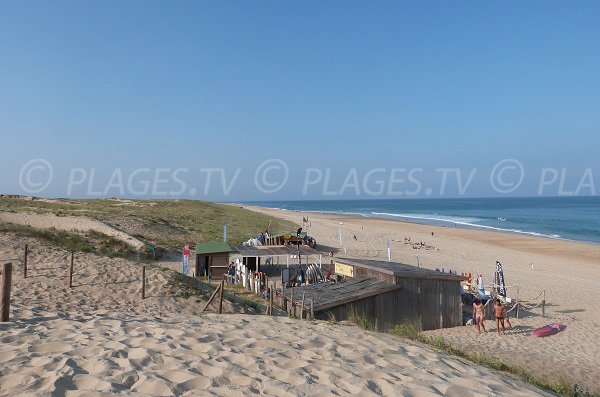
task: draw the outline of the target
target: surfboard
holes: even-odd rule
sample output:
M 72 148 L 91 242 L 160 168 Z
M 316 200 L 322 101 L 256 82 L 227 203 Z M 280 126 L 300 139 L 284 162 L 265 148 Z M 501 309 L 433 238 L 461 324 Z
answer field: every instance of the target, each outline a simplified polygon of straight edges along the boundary
M 552 323 L 534 330 L 532 333 L 533 336 L 540 337 L 550 336 L 555 334 L 561 331 L 564 327 L 562 323 L 558 322 L 556 323 Z

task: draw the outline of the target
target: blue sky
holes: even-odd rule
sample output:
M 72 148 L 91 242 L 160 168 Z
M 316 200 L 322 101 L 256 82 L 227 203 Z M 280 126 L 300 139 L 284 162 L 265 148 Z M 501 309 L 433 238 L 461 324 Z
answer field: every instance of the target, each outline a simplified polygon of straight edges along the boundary
M 0 190 L 5 193 L 29 193 L 22 179 L 44 184 L 44 170 L 22 171 L 30 160 L 41 159 L 52 165 L 52 180 L 37 196 L 152 195 L 142 189 L 121 188 L 138 168 L 150 170 L 136 174 L 134 184 L 147 177 L 171 196 L 218 200 L 323 198 L 323 192 L 338 192 L 327 197 L 363 197 L 374 179 L 364 182 L 365 175 L 374 168 L 387 185 L 393 169 L 423 169 L 415 174 L 422 184 L 415 196 L 448 196 L 460 194 L 452 182 L 441 195 L 439 168 L 457 168 L 464 180 L 476 169 L 471 185 L 462 196 L 557 194 L 561 177 L 539 189 L 544 167 L 565 175 L 564 191 L 574 191 L 588 169 L 600 189 L 600 27 L 600 2 L 464 2 L 251 2 L 81 1 L 63 2 L 11 1 L 0 4 Z M 491 188 L 488 177 L 496 163 L 515 158 L 525 169 L 523 183 L 513 191 L 501 194 Z M 287 184 L 272 194 L 256 189 L 255 175 L 261 163 L 281 158 L 288 168 Z M 309 168 L 331 173 L 331 189 L 324 189 L 324 178 L 304 188 Z M 208 187 L 204 169 L 221 169 L 232 189 L 224 193 L 216 173 Z M 355 168 L 360 188 L 340 189 Z M 274 169 L 264 179 L 274 184 L 284 171 Z M 186 169 L 178 174 L 185 187 L 172 176 L 177 169 Z M 404 191 L 416 192 L 416 184 L 406 184 Z M 577 193 L 594 193 L 588 186 Z

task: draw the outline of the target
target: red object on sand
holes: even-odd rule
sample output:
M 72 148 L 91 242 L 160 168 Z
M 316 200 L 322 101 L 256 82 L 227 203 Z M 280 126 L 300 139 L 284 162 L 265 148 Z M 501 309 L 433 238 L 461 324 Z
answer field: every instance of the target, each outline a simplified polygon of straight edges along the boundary
M 537 329 L 532 332 L 532 335 L 537 337 L 541 337 L 550 336 L 555 334 L 559 332 L 563 329 L 563 324 L 559 322 L 557 323 L 553 323 Z

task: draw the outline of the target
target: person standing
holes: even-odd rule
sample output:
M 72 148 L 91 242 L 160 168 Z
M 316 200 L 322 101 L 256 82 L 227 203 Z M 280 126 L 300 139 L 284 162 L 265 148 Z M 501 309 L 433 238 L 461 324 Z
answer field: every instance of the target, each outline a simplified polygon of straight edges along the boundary
M 498 335 L 504 335 L 505 331 L 504 316 L 505 312 L 505 308 L 500 299 L 498 297 L 494 306 L 494 307 L 496 322 L 497 329 Z M 502 332 L 500 332 L 500 324 L 502 327 Z
M 488 332 L 485 328 L 484 322 L 485 314 L 485 307 L 479 298 L 475 298 L 473 305 L 473 312 L 479 334 L 481 334 L 481 330 L 482 328 L 485 333 L 489 333 Z

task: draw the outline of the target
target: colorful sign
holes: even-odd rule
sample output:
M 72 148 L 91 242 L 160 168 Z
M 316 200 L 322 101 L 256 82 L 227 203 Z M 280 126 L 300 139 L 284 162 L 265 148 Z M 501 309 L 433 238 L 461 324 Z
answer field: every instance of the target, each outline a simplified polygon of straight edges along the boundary
M 335 262 L 335 272 L 336 274 L 350 277 L 354 277 L 354 270 L 353 266 L 348 265 L 337 262 Z
M 186 243 L 184 246 L 183 251 L 183 263 L 182 270 L 183 274 L 187 274 L 189 270 L 190 266 L 191 252 L 190 244 Z

